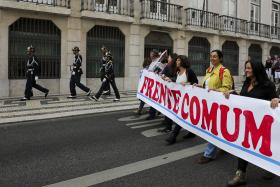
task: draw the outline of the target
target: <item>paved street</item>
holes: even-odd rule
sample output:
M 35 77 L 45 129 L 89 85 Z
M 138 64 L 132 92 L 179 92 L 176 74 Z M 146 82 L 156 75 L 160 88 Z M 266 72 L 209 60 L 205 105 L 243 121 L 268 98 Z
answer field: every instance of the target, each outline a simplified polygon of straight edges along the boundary
M 115 112 L 109 112 L 36 121 L 2 124 L 0 126 L 0 187 L 15 187 L 50 186 L 84 186 L 118 186 L 122 187 L 141 186 L 225 186 L 227 180 L 233 176 L 236 163 L 236 159 L 228 154 L 219 154 L 217 161 L 202 166 L 195 163 L 203 149 L 205 141 L 197 137 L 189 140 L 181 139 L 185 132 L 181 132 L 177 144 L 167 147 L 165 143 L 166 134 L 158 133 L 162 116 L 152 121 L 144 121 L 145 116 L 135 117 L 132 110 L 124 110 Z M 248 171 L 248 186 L 280 186 L 279 178 L 269 181 L 265 181 L 261 178 L 262 170 L 250 164 Z

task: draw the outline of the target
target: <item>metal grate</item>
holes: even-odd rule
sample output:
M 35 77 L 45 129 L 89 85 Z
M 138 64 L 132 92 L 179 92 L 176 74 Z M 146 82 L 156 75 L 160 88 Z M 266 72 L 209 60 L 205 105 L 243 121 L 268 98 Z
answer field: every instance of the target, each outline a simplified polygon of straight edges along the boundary
M 206 69 L 209 67 L 210 63 L 210 44 L 206 38 L 198 37 L 193 37 L 190 41 L 188 45 L 188 54 L 191 64 L 191 68 L 193 69 L 197 76 L 204 76 L 205 74 Z
M 87 10 L 99 12 L 104 12 L 112 14 L 116 14 L 129 16 L 133 17 L 134 15 L 134 0 L 82 0 L 81 3 L 82 10 Z
M 57 6 L 70 8 L 70 0 L 17 0 L 17 2 L 28 2 L 38 4 L 42 4 L 54 6 Z
M 280 48 L 276 46 L 272 46 L 270 50 L 270 56 L 273 57 L 275 56 L 273 55 L 277 55 L 280 56 Z
M 31 45 L 35 47 L 36 52 L 35 53 L 40 60 L 41 78 L 50 79 L 56 78 L 60 78 L 61 51 L 61 32 L 52 21 L 48 20 L 44 20 L 24 18 L 20 18 L 14 23 L 9 27 L 9 66 L 8 70 L 9 74 L 9 79 L 21 79 L 25 78 L 26 63 L 27 61 L 26 48 Z
M 98 25 L 94 27 L 87 33 L 87 60 L 86 64 L 87 70 L 87 78 L 95 78 L 100 77 L 100 71 L 99 73 L 100 65 L 100 61 L 102 57 L 101 51 L 101 47 L 104 46 L 108 48 L 111 52 L 113 56 L 114 70 L 115 76 L 118 77 L 124 77 L 125 65 L 124 67 L 125 59 L 125 37 L 121 31 L 120 32 L 119 28 L 106 26 L 100 26 Z
M 227 41 L 223 44 L 222 48 L 223 56 L 223 65 L 230 70 L 231 74 L 234 75 L 238 75 L 239 59 L 239 47 L 236 42 L 232 41 Z
M 260 62 L 261 64 L 262 60 L 262 49 L 260 45 L 258 44 L 251 44 L 251 45 L 248 50 L 248 54 L 251 58 L 252 61 Z
M 149 57 L 150 52 L 152 49 L 156 49 L 160 51 L 161 52 L 165 51 L 163 50 L 168 50 L 168 54 L 169 54 L 173 52 L 173 41 L 169 35 L 169 34 L 162 32 L 151 31 L 145 38 L 145 48 L 144 55 L 145 57 Z

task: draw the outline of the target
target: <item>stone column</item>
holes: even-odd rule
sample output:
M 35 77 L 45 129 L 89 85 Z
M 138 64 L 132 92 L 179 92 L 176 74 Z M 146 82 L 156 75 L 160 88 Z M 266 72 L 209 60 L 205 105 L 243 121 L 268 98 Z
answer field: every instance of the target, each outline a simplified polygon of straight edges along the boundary
M 143 58 L 141 55 L 141 40 L 140 27 L 141 26 L 132 24 L 130 28 L 130 34 L 127 38 L 128 42 L 127 42 L 129 46 L 127 47 L 128 51 L 128 60 L 126 66 L 125 65 L 126 69 L 124 84 L 124 90 L 137 90 L 138 83 L 139 77 L 139 73 L 141 69 L 143 60 Z
M 71 15 L 68 19 L 67 24 L 67 28 L 62 33 L 62 41 L 66 40 L 67 41 L 64 47 L 62 44 L 62 56 L 64 55 L 65 56 L 64 61 L 61 61 L 61 69 L 60 90 L 60 94 L 69 94 L 70 92 L 69 87 L 69 83 L 71 74 L 70 69 L 70 65 L 72 65 L 74 57 L 73 53 L 72 52 L 72 48 L 77 45 L 80 49 L 80 54 L 82 55 L 83 59 L 82 67 L 84 74 L 82 75 L 81 82 L 86 85 L 86 64 L 85 60 L 86 54 L 86 47 L 85 42 L 87 42 L 81 39 L 86 37 L 82 37 L 81 24 L 81 18 L 80 20 L 81 12 L 80 14 L 81 6 L 81 0 L 74 0 L 76 1 L 71 1 Z M 83 91 L 79 89 L 77 89 L 77 93 L 83 93 Z
M 244 76 L 244 65 L 246 60 L 247 62 L 248 58 L 248 49 L 250 45 L 245 39 L 241 39 L 237 41 L 239 48 L 239 67 L 238 65 L 239 69 L 239 82 L 241 82 L 243 80 Z
M 9 96 L 9 88 L 8 69 L 8 41 L 9 25 L 2 19 L 4 19 L 2 16 L 2 10 L 0 10 L 0 51 L 0 88 L 1 86 L 0 93 L 0 97 L 5 97 Z

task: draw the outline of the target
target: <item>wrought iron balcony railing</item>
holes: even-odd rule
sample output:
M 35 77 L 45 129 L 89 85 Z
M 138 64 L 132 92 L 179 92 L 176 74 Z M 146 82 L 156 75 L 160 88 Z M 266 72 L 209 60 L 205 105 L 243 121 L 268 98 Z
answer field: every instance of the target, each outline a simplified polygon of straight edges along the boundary
M 270 38 L 271 30 L 270 32 L 271 27 L 270 25 L 262 24 L 263 23 L 251 22 L 247 22 L 248 26 L 248 34 L 251 35 L 259 36 L 263 37 Z
M 17 2 L 28 2 L 37 4 L 41 4 L 54 6 L 65 7 L 70 8 L 70 0 L 17 0 Z
M 82 0 L 81 8 L 82 10 L 86 10 L 98 12 L 103 12 L 112 14 L 116 14 L 129 16 L 133 17 L 134 15 L 134 5 L 133 0 Z
M 141 19 L 145 19 L 143 18 L 149 19 L 153 19 L 162 21 L 171 22 L 179 24 L 182 24 L 182 6 L 155 0 L 140 0 L 141 4 Z
M 226 31 L 238 33 L 247 34 L 248 30 L 247 24 L 247 20 L 245 20 L 233 17 L 223 15 L 221 16 L 220 17 L 220 30 L 222 31 Z
M 280 27 L 275 26 L 271 26 L 271 38 L 274 39 L 280 39 Z
M 219 27 L 219 14 L 202 10 L 191 8 L 187 8 L 186 11 L 187 16 L 186 23 L 187 25 L 198 26 L 208 28 L 217 29 L 218 31 Z

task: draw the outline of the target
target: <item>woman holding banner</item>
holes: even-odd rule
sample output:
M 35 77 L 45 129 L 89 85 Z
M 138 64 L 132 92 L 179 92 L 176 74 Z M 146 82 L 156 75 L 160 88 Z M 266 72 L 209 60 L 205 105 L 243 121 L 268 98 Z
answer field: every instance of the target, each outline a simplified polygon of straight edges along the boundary
M 176 60 L 176 65 L 178 70 L 176 78 L 176 83 L 181 84 L 184 86 L 187 84 L 191 84 L 192 85 L 196 83 L 197 85 L 198 81 L 197 77 L 196 75 L 190 67 L 190 63 L 188 59 L 185 55 L 179 55 L 177 59 Z M 176 139 L 182 127 L 180 125 L 176 124 L 174 129 L 167 140 L 166 138 L 167 143 L 168 141 L 168 145 L 172 145 L 172 144 L 176 143 Z M 195 137 L 195 134 L 189 132 L 189 133 L 184 136 L 185 139 Z M 165 77 L 164 80 L 171 82 L 172 80 L 171 78 L 167 77 Z M 173 121 L 171 121 L 170 130 L 173 128 L 171 128 Z
M 247 61 L 245 64 L 245 71 L 246 79 L 242 87 L 240 94 L 242 96 L 248 97 L 265 100 L 271 101 L 271 107 L 274 108 L 278 107 L 279 100 L 277 97 L 275 85 L 271 82 L 267 75 L 264 67 L 262 63 L 253 61 Z M 228 186 L 237 186 L 242 185 L 246 183 L 246 179 L 245 175 L 248 162 L 240 158 L 238 158 L 238 165 L 235 177 L 231 180 L 228 182 Z M 263 179 L 272 179 L 273 175 L 274 174 L 268 173 L 267 172 Z M 229 95 L 233 92 L 231 91 L 228 92 L 224 94 L 226 98 L 229 98 Z
M 171 79 L 174 83 L 176 81 L 177 69 L 176 60 L 178 56 L 176 53 L 171 53 L 168 57 L 168 62 L 167 66 L 163 69 L 161 77 L 165 80 L 167 78 Z M 173 122 L 171 119 L 166 116 L 165 117 L 162 123 L 162 126 L 166 126 L 162 129 L 159 129 L 158 132 L 163 132 L 167 133 L 171 131 L 172 130 L 172 126 Z
M 204 88 L 210 91 L 210 90 L 222 92 L 226 92 L 232 90 L 233 84 L 233 80 L 229 70 L 222 65 L 223 61 L 223 55 L 221 51 L 219 50 L 213 50 L 210 54 L 210 59 L 212 66 L 210 67 L 206 70 L 206 74 L 203 81 L 203 86 L 198 85 L 194 84 L 196 86 Z M 200 164 L 205 164 L 215 159 L 217 151 L 217 147 L 214 145 L 210 143 L 208 143 L 208 144 L 205 151 L 204 150 L 204 155 L 199 158 L 198 163 Z

